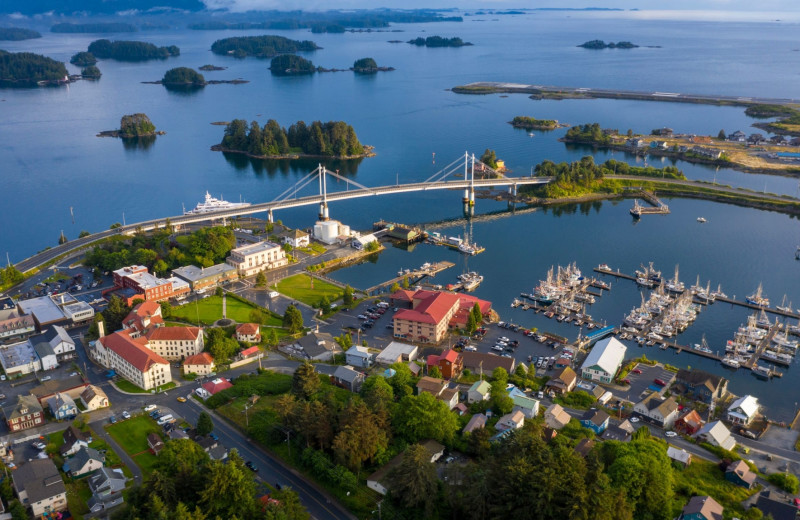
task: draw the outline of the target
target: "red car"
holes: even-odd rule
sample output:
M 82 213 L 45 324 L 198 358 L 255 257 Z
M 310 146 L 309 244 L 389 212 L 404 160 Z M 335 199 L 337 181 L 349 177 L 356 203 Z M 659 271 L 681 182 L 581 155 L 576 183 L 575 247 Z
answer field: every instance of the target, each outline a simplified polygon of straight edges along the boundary
M 626 384 L 630 385 L 630 380 L 626 378 L 622 382 Z
M 637 369 L 633 369 L 632 372 L 633 373 L 637 374 L 641 374 L 643 372 L 640 369 L 636 368 Z
M 654 379 L 654 383 L 659 386 L 666 386 L 666 384 L 663 380 L 659 379 Z

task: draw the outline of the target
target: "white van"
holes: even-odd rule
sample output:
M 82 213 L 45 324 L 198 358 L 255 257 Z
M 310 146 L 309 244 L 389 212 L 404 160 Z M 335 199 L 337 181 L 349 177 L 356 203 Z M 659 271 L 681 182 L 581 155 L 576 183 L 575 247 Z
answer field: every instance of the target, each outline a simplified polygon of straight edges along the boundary
M 163 426 L 165 424 L 170 422 L 174 422 L 175 420 L 171 414 L 168 414 L 163 416 L 158 419 L 157 423 L 159 426 Z
M 280 294 L 276 291 L 272 291 L 268 293 L 269 298 L 277 298 L 279 295 Z

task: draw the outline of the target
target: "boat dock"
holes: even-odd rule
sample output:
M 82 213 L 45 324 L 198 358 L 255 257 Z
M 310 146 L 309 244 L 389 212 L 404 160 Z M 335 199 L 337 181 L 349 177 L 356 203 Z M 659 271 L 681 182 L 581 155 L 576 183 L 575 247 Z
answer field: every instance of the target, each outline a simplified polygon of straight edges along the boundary
M 380 284 L 368 288 L 364 292 L 371 295 L 382 292 L 396 283 L 400 284 L 407 277 L 409 285 L 415 285 L 425 278 L 431 276 L 431 277 L 456 265 L 452 262 L 446 261 L 441 261 L 432 264 L 427 267 L 422 267 L 408 272 L 393 278 Z
M 631 215 L 639 219 L 642 215 L 649 214 L 669 214 L 670 212 L 669 207 L 654 194 L 645 190 L 641 190 L 640 194 L 641 198 L 651 204 L 652 207 L 643 206 L 638 203 L 638 199 L 634 201 L 634 206 L 630 211 Z
M 373 232 L 383 231 L 388 238 L 406 243 L 408 244 L 424 240 L 428 235 L 422 228 L 403 224 L 386 221 L 382 219 L 373 223 Z
M 771 343 L 772 339 L 779 329 L 779 326 L 772 326 L 764 338 L 757 343 L 754 354 L 747 361 L 742 364 L 742 367 L 752 370 L 754 369 L 766 349 Z

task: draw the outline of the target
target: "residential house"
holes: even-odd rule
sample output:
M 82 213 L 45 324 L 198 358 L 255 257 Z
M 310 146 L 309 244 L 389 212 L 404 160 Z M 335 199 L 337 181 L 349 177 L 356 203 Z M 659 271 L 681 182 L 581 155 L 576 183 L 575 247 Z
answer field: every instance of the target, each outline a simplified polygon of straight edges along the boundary
M 293 356 L 316 361 L 329 361 L 333 359 L 334 354 L 342 353 L 342 350 L 331 335 L 327 333 L 312 332 L 295 341 L 295 343 L 283 348 L 284 351 Z
M 512 375 L 516 366 L 516 360 L 512 357 L 504 357 L 486 353 L 465 351 L 461 353 L 464 369 L 468 369 L 473 373 L 478 375 L 483 374 L 489 375 L 498 367 L 502 368 Z
M 557 394 L 564 394 L 572 391 L 575 389 L 577 382 L 577 375 L 571 367 L 564 367 L 545 383 L 545 389 L 549 392 Z
M 644 141 L 641 139 L 635 138 L 630 139 L 626 140 L 626 146 L 634 150 L 640 148 L 644 145 Z
M 228 454 L 226 449 L 222 446 L 218 444 L 218 441 L 211 437 L 207 436 L 198 436 L 193 439 L 198 445 L 202 447 L 205 452 L 209 454 L 209 457 L 213 460 L 223 460 L 227 458 Z
M 491 386 L 486 380 L 480 380 L 472 384 L 467 393 L 467 402 L 470 403 L 480 402 L 489 399 L 490 395 Z
M 444 379 L 458 379 L 463 371 L 463 360 L 457 351 L 448 348 L 439 355 L 430 355 L 427 359 L 427 366 L 429 371 L 434 366 L 438 367 Z
M 159 452 L 164 448 L 164 444 L 162 439 L 160 435 L 152 432 L 147 435 L 147 442 L 150 449 L 154 455 L 158 455 Z
M 679 369 L 676 375 L 675 382 L 672 392 L 681 393 L 694 400 L 710 404 L 723 397 L 727 394 L 727 379 L 720 376 L 696 369 Z
M 91 442 L 91 437 L 87 434 L 70 425 L 63 433 L 64 442 L 60 448 L 60 452 L 62 456 L 69 456 L 73 455 L 82 448 L 88 448 L 88 443 Z
M 678 520 L 722 520 L 724 508 L 710 496 L 694 496 L 689 501 L 678 518 Z
M 766 141 L 766 139 L 764 135 L 759 133 L 753 133 L 748 137 L 747 142 L 748 144 L 757 145 Z
M 771 518 L 774 520 L 796 520 L 798 512 L 797 506 L 793 504 L 771 498 L 762 494 L 758 498 L 758 499 L 755 505 L 764 514 L 763 518 Z
M 47 406 L 49 399 L 59 393 L 68 395 L 74 400 L 78 399 L 83 391 L 89 386 L 84 380 L 82 376 L 77 374 L 74 376 L 70 376 L 63 378 L 56 378 L 46 381 L 30 390 L 30 394 L 36 397 L 42 406 Z
M 512 399 L 514 405 L 511 412 L 521 411 L 527 419 L 533 419 L 538 415 L 540 403 L 538 400 L 523 396 L 514 396 Z
M 268 241 L 258 242 L 259 243 L 250 244 L 230 250 L 230 256 L 226 259 L 226 263 L 234 267 L 240 276 L 246 277 L 251 276 L 263 271 L 279 268 L 288 265 L 288 259 L 285 252 L 280 245 Z
M 610 416 L 605 411 L 597 409 L 591 409 L 586 411 L 580 420 L 581 425 L 592 430 L 598 435 L 602 434 L 609 424 Z
M 402 462 L 403 453 L 400 453 L 385 465 L 380 468 L 367 478 L 367 486 L 380 494 L 385 495 L 388 491 L 386 479 L 387 475 Z M 433 440 L 428 440 L 420 443 L 427 450 L 430 455 L 430 462 L 434 462 L 440 458 L 444 453 L 444 446 Z
M 624 359 L 627 347 L 614 337 L 612 336 L 597 342 L 591 350 L 584 361 L 581 368 L 582 378 L 587 380 L 608 383 L 612 382 Z
M 727 428 L 721 421 L 713 421 L 703 426 L 695 435 L 696 438 L 702 442 L 707 442 L 714 446 L 717 446 L 729 451 L 733 450 L 736 446 L 736 442 Z
M 103 337 L 101 329 L 101 336 L 94 344 L 92 356 L 106 368 L 115 370 L 117 374 L 144 390 L 149 390 L 168 383 L 172 381 L 170 369 L 168 361 L 147 347 L 147 339 L 143 337 L 133 338 L 126 332 L 117 332 Z M 155 330 L 165 330 L 170 328 L 163 327 Z
M 221 378 L 216 378 L 203 384 L 202 383 L 202 388 L 212 395 L 213 395 L 221 391 L 232 387 L 233 386 L 227 379 Z
M 553 404 L 546 409 L 544 418 L 546 426 L 555 430 L 559 430 L 566 426 L 572 418 L 567 411 L 562 408 L 559 404 Z
M 201 352 L 201 353 L 189 356 L 184 360 L 182 365 L 184 374 L 189 374 L 193 373 L 199 376 L 205 376 L 211 374 L 214 370 L 215 366 L 213 357 L 207 352 Z
M 204 349 L 204 338 L 203 329 L 199 327 L 159 327 L 154 329 L 150 329 L 145 335 L 147 339 L 146 347 L 158 355 L 169 361 L 183 360 L 189 356 L 201 353 Z
M 0 341 L 5 341 L 17 337 L 23 337 L 36 331 L 36 324 L 32 315 L 26 315 L 11 297 L 4 297 L 0 299 Z
M 98 513 L 124 503 L 122 492 L 125 487 L 127 480 L 121 469 L 115 469 L 103 467 L 95 471 L 87 480 L 88 486 L 93 495 L 87 504 L 91 513 Z
M 424 392 L 429 393 L 435 397 L 439 397 L 448 386 L 448 383 L 442 379 L 429 377 L 430 376 L 422 376 L 417 383 L 417 393 L 418 395 Z
M 369 353 L 368 348 L 360 345 L 352 345 L 345 353 L 346 363 L 354 367 L 365 368 L 369 368 L 372 364 L 372 355 Z
M 695 410 L 690 410 L 675 421 L 674 426 L 675 431 L 689 435 L 693 435 L 698 432 L 704 423 L 699 413 Z
M 633 432 L 625 428 L 620 425 L 616 425 L 610 424 L 601 435 L 602 440 L 612 440 L 622 442 L 629 442 L 631 439 L 632 433 Z M 625 420 L 624 423 L 626 423 L 629 421 Z
M 416 362 L 410 361 L 406 363 L 406 365 L 409 369 L 414 377 L 418 377 L 420 376 L 422 371 L 422 367 L 418 364 Z
M 564 356 L 562 356 L 557 359 L 554 364 L 554 368 L 558 369 L 562 369 L 566 367 L 570 367 L 572 363 L 572 362 L 571 358 Z
M 668 458 L 676 462 L 686 468 L 691 462 L 692 455 L 684 449 L 679 449 L 672 446 L 668 446 L 667 450 L 667 454 Z
M 495 427 L 498 431 L 508 431 L 522 428 L 525 421 L 525 415 L 520 411 L 515 411 L 501 417 L 496 424 Z
M 41 365 L 41 369 L 45 371 L 52 370 L 59 367 L 57 357 L 53 348 L 47 341 L 41 340 L 34 343 L 35 337 L 28 339 L 32 344 Z
M 308 233 L 304 231 L 297 229 L 293 229 L 295 230 L 290 230 L 285 233 L 282 238 L 284 244 L 288 244 L 295 248 L 299 248 L 308 247 L 310 244 L 310 238 Z
M 595 447 L 596 441 L 592 439 L 588 438 L 582 438 L 575 447 L 574 451 L 583 458 L 586 458 L 591 451 Z
M 673 397 L 663 399 L 656 391 L 648 395 L 634 406 L 634 412 L 647 421 L 663 428 L 670 428 L 674 422 L 678 415 L 678 405 Z
M 60 420 L 74 418 L 78 413 L 77 407 L 73 399 L 67 394 L 58 393 L 48 400 L 48 405 L 51 412 L 55 419 Z
M 9 411 L 5 409 L 4 410 L 8 427 L 11 432 L 15 432 L 35 427 L 45 423 L 43 409 L 36 397 L 29 395 L 21 395 L 17 397 L 17 404 Z
M 344 366 L 338 366 L 334 372 L 332 379 L 333 383 L 352 392 L 357 393 L 359 392 L 366 376 L 363 373 L 356 371 L 352 366 L 346 365 Z
M 745 142 L 747 137 L 745 133 L 739 130 L 736 131 L 730 134 L 728 134 L 727 138 L 729 141 L 736 142 Z
M 235 339 L 241 342 L 258 343 L 261 341 L 260 326 L 255 323 L 243 323 L 236 326 L 235 333 Z
M 407 362 L 414 361 L 418 356 L 418 347 L 411 345 L 395 341 L 391 341 L 377 356 L 375 362 L 382 365 L 391 365 L 400 362 Z
M 650 144 L 650 148 L 654 149 L 665 150 L 669 147 L 668 143 L 665 141 L 651 141 Z
M 484 428 L 488 419 L 486 415 L 482 413 L 477 413 L 471 417 L 467 424 L 463 429 L 463 433 L 470 433 L 476 430 Z
M 88 447 L 81 447 L 73 456 L 66 460 L 62 469 L 67 474 L 75 478 L 79 477 L 92 472 L 102 467 L 106 458 L 96 450 Z
M 109 401 L 107 396 L 101 388 L 93 385 L 88 385 L 81 393 L 79 398 L 83 402 L 84 406 L 88 411 L 92 411 L 109 406 Z
M 746 426 L 750 424 L 758 415 L 760 408 L 757 397 L 750 395 L 745 395 L 734 401 L 728 409 L 727 414 L 727 419 L 730 423 Z
M 20 502 L 25 506 L 31 508 L 34 517 L 38 518 L 46 513 L 65 510 L 67 507 L 66 488 L 57 468 L 51 459 L 34 459 L 29 462 L 22 464 L 15 470 L 10 473 Z
M 728 481 L 733 483 L 738 486 L 750 489 L 755 485 L 757 475 L 753 473 L 747 463 L 741 459 L 730 463 L 725 472 L 725 479 Z
M 447 404 L 450 410 L 453 410 L 459 403 L 459 393 L 458 389 L 449 388 L 445 388 L 439 395 L 437 398 Z
M 242 360 L 255 357 L 262 357 L 263 354 L 260 348 L 256 345 L 242 350 L 237 356 Z

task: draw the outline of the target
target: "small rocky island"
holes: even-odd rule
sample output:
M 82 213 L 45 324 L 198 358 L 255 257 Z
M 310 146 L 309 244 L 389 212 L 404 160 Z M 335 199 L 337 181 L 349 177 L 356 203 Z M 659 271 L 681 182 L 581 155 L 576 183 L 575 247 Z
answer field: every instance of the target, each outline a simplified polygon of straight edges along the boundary
M 81 75 L 82 79 L 95 80 L 99 80 L 102 74 L 98 67 L 94 65 L 89 66 L 85 67 L 81 70 Z
M 509 122 L 513 127 L 530 130 L 553 130 L 558 128 L 567 127 L 567 125 L 560 123 L 556 120 L 542 120 L 531 117 L 523 116 L 515 116 L 513 120 Z
M 447 38 L 439 36 L 432 36 L 425 38 L 420 37 L 406 42 L 417 46 L 434 47 L 453 47 L 472 46 L 473 44 L 469 42 L 464 42 L 460 37 Z
M 591 40 L 577 46 L 587 49 L 599 50 L 604 49 L 630 49 L 637 48 L 640 46 L 628 41 L 621 41 L 617 43 L 611 42 L 606 43 L 602 40 Z
M 222 67 L 209 64 L 207 64 L 200 67 L 199 66 L 199 70 L 204 71 L 220 71 L 225 70 L 228 68 L 226 67 Z
M 206 80 L 204 76 L 195 70 L 188 67 L 177 67 L 167 71 L 160 81 L 146 81 L 141 83 L 152 84 L 159 84 L 163 85 L 168 89 L 184 90 L 188 89 L 190 90 L 203 88 L 207 85 L 218 84 L 240 84 L 249 82 L 243 79 L 225 80 Z
M 86 51 L 82 51 L 77 53 L 71 57 L 70 62 L 72 64 L 81 67 L 86 67 L 91 66 L 96 64 L 98 60 L 92 53 Z
M 372 74 L 376 73 L 380 71 L 391 71 L 396 70 L 392 67 L 379 67 L 376 62 L 373 58 L 363 58 L 355 61 L 351 70 L 358 74 Z
M 272 58 L 269 69 L 273 75 L 282 76 L 305 75 L 314 73 L 316 69 L 311 61 L 296 55 L 290 54 L 284 54 Z
M 147 137 L 159 135 L 164 135 L 165 131 L 157 131 L 155 126 L 146 114 L 141 113 L 125 115 L 121 118 L 119 130 L 102 131 L 96 136 L 103 137 L 136 138 Z

